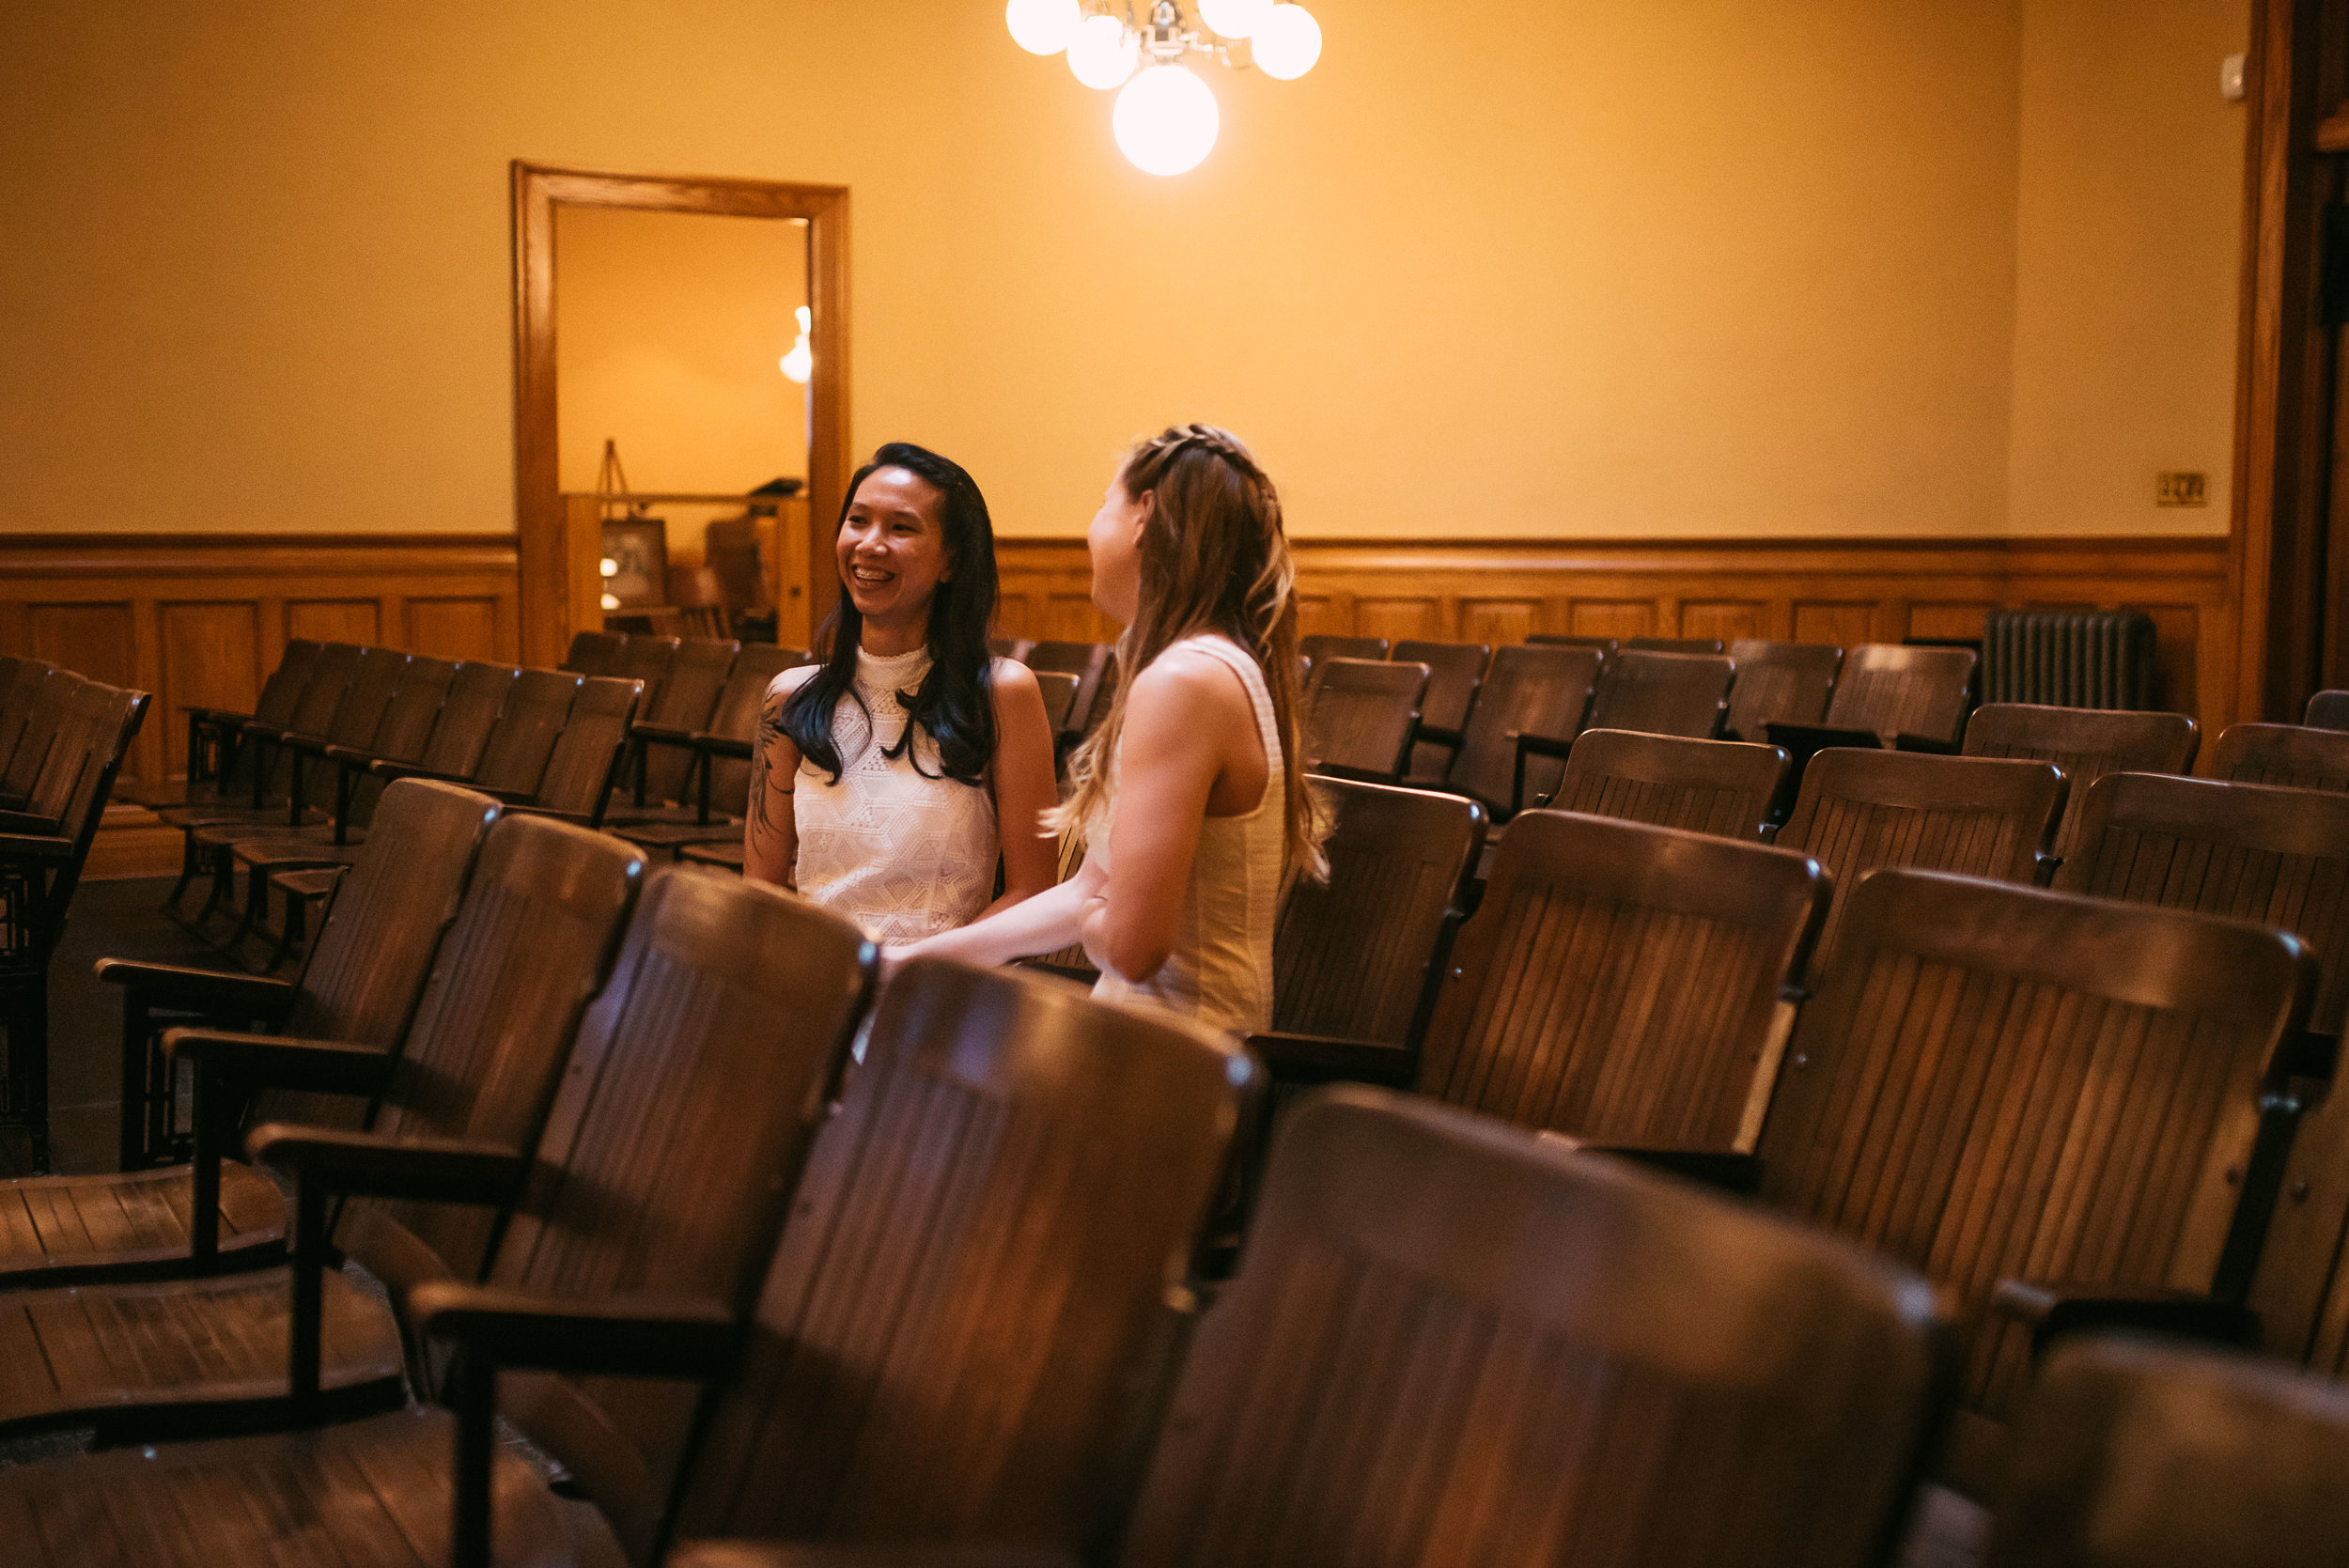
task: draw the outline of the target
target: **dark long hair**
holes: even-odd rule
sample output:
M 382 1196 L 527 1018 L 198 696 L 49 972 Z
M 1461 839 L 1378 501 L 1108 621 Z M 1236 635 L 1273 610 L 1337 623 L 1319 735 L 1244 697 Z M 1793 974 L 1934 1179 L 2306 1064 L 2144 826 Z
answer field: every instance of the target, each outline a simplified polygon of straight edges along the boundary
M 939 454 L 907 442 L 883 444 L 852 476 L 841 512 L 842 527 L 864 479 L 882 467 L 905 468 L 942 494 L 941 523 L 950 575 L 937 583 L 925 633 L 932 665 L 915 691 L 903 694 L 909 715 L 906 731 L 889 755 L 908 754 L 922 770 L 912 744 L 917 726 L 934 740 L 944 776 L 977 786 L 995 751 L 997 732 L 990 693 L 991 659 L 986 639 L 997 600 L 998 581 L 990 516 L 981 490 L 964 468 Z M 835 785 L 846 768 L 832 732 L 836 706 L 845 694 L 871 720 L 853 686 L 863 618 L 844 582 L 834 608 L 817 631 L 817 649 L 824 659 L 819 672 L 797 688 L 783 708 L 779 722 L 802 757 L 830 773 Z

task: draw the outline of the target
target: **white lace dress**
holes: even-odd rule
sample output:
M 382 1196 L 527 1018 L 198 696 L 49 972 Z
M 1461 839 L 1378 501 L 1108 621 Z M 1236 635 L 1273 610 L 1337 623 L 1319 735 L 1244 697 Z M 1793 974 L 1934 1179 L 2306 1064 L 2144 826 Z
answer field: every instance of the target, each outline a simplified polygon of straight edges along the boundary
M 883 658 L 859 650 L 855 686 L 872 721 L 845 694 L 834 709 L 832 735 L 845 768 L 836 784 L 828 771 L 803 758 L 795 782 L 793 807 L 798 842 L 797 884 L 800 894 L 852 919 L 875 941 L 909 941 L 967 924 L 991 903 L 998 858 L 997 822 L 991 790 L 943 777 L 935 742 L 918 729 L 910 754 L 885 755 L 899 742 L 908 722 L 900 692 L 915 691 L 931 665 L 926 649 Z

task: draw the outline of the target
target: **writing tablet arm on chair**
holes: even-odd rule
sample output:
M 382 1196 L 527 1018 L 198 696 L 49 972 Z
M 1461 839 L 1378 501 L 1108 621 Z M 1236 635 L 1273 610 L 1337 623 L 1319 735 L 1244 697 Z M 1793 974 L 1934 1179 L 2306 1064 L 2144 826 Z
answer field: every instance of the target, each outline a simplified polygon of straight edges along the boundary
M 2246 1306 L 2197 1292 L 2161 1286 L 2134 1286 L 2103 1281 L 2075 1282 L 2030 1281 L 2009 1278 L 1997 1284 L 1990 1300 L 1991 1312 L 2030 1329 L 2034 1357 L 2062 1334 L 2093 1329 L 2147 1330 L 2239 1346 L 2257 1346 L 2260 1338 L 2258 1314 Z

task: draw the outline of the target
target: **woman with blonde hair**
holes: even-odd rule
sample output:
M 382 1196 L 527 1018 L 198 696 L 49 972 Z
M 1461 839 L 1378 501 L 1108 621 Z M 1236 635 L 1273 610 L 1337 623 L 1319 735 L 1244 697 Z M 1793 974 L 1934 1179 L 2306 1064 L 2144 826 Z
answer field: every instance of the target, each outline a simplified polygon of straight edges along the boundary
M 1321 821 L 1300 768 L 1301 706 L 1294 572 L 1274 486 L 1238 438 L 1212 426 L 1175 427 L 1138 445 L 1123 461 L 1088 532 L 1094 604 L 1125 626 L 1116 651 L 1124 679 L 1106 721 L 1070 761 L 1072 790 L 1055 823 L 1083 834 L 1086 859 L 1069 881 L 968 925 L 898 949 L 994 963 L 1081 942 L 1102 973 L 1095 995 L 1112 1001 L 1143 1000 L 1239 1032 L 1270 1025 L 1273 925 L 1285 874 L 1322 875 Z

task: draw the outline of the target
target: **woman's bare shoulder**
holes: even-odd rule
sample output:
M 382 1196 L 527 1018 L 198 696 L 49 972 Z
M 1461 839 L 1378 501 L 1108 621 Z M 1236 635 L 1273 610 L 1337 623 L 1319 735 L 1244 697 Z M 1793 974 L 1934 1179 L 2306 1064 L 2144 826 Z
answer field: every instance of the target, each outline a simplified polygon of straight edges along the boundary
M 822 667 L 817 664 L 806 664 L 786 669 L 773 677 L 766 691 L 769 697 L 787 696 L 816 675 Z

